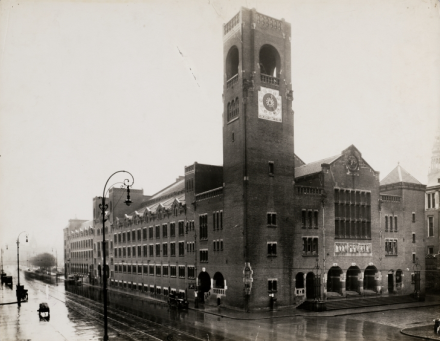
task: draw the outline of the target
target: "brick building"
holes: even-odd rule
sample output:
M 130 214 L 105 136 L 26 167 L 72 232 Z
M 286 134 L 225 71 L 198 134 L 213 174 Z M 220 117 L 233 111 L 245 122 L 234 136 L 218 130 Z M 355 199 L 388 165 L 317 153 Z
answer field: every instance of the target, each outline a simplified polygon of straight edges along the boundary
M 110 285 L 131 290 L 138 290 L 164 298 L 171 290 L 206 304 L 220 304 L 244 309 L 267 308 L 277 299 L 279 305 L 289 306 L 307 298 L 369 294 L 413 292 L 412 276 L 415 259 L 411 252 L 421 255 L 423 224 L 424 187 L 399 166 L 380 183 L 379 174 L 362 157 L 361 152 L 352 146 L 335 156 L 307 164 L 294 154 L 291 72 L 290 24 L 244 8 L 223 27 L 224 57 L 223 167 L 194 163 L 184 168 L 184 176 L 152 196 L 145 196 L 142 191 L 132 190 L 133 205 L 129 208 L 117 204 L 123 195 L 118 188 L 109 191 L 106 227 L 109 249 Z M 92 275 L 99 276 L 99 267 L 102 263 L 102 223 L 100 219 L 99 200 L 95 197 L 93 224 L 94 234 Z M 415 212 L 417 219 L 413 222 L 410 212 Z M 413 232 L 417 237 L 412 243 Z
M 439 205 L 440 199 L 439 195 L 440 189 L 440 127 L 438 127 L 432 150 L 431 164 L 429 168 L 428 179 L 428 185 L 426 190 L 425 203 L 425 232 L 424 237 L 426 241 L 426 246 L 425 255 L 426 253 L 427 280 L 426 287 L 437 292 L 440 290 L 440 257 L 437 255 L 440 254 L 440 250 L 439 246 L 440 242 L 440 212 Z

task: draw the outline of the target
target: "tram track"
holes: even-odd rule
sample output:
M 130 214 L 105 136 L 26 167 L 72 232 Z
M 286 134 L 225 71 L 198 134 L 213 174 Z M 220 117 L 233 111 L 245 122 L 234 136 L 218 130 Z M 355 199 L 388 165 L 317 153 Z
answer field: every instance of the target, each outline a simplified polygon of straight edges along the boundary
M 109 328 L 118 333 L 134 341 L 143 340 L 150 340 L 154 341 L 161 340 L 188 341 L 204 341 L 202 339 L 166 324 L 162 324 L 146 319 L 144 319 L 128 312 L 119 310 L 112 308 L 107 309 L 108 314 Z M 103 304 L 93 300 L 71 292 L 62 292 L 58 290 L 53 286 L 47 283 L 50 287 L 52 292 L 56 292 L 60 294 L 64 294 L 66 301 L 49 293 L 49 296 L 65 304 L 69 308 L 94 320 L 103 325 Z M 40 287 L 36 288 L 29 282 L 30 287 L 45 293 Z M 132 326 L 136 323 L 136 328 Z

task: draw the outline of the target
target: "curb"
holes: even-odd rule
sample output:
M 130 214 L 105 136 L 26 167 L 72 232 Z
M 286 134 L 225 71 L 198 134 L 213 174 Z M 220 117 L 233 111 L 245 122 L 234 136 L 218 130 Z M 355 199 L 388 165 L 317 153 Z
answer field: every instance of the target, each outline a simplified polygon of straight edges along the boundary
M 400 330 L 400 333 L 404 335 L 420 339 L 429 340 L 433 340 L 437 341 L 440 340 L 440 335 L 436 338 L 428 336 L 422 336 L 411 334 L 407 332 L 406 331 L 406 330 L 414 328 L 415 327 L 411 327 L 407 328 L 404 328 Z M 418 327 L 428 327 L 432 328 L 432 325 L 430 324 L 426 324 Z

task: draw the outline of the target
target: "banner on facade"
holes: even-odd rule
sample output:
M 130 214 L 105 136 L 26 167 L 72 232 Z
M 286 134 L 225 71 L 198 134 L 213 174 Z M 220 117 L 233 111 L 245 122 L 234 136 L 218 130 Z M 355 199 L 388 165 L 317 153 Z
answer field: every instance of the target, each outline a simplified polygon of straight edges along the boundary
M 370 243 L 359 243 L 339 242 L 335 242 L 335 250 L 334 255 L 337 256 L 372 256 L 372 244 Z

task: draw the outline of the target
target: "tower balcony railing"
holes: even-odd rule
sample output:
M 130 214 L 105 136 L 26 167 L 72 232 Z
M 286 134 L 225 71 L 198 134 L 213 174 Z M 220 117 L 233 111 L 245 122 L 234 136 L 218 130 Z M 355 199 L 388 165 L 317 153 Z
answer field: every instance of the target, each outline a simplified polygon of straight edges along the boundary
M 238 74 L 235 75 L 228 80 L 227 81 L 227 88 L 230 88 L 238 82 Z
M 271 77 L 273 76 L 267 75 L 262 73 L 260 76 L 262 82 L 270 84 L 279 86 L 280 82 L 280 79 L 276 77 Z

